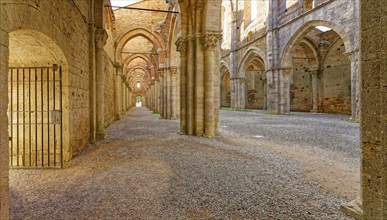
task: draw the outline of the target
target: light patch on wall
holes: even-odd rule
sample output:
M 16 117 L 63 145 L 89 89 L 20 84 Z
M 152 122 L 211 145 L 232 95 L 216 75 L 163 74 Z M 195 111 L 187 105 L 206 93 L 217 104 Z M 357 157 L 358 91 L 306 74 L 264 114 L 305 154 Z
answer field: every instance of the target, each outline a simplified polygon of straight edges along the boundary
M 332 29 L 324 26 L 316 26 L 315 28 L 323 32 L 326 32 L 331 30 Z
M 131 5 L 138 2 L 140 2 L 143 0 L 111 0 L 111 5 L 114 6 L 123 7 Z M 119 9 L 114 7 L 113 6 L 113 10 Z

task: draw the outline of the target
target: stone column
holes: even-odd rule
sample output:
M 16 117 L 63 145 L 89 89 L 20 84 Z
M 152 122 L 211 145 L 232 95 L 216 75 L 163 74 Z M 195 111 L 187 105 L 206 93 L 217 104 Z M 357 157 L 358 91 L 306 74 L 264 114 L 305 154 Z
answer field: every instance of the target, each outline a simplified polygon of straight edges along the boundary
M 186 134 L 187 128 L 187 64 L 187 45 L 186 40 L 180 37 L 175 43 L 177 47 L 177 51 L 180 52 L 180 105 L 180 129 L 179 133 Z
M 246 91 L 245 86 L 245 78 L 241 77 L 235 77 L 231 79 L 230 78 L 231 84 L 231 90 L 234 92 L 231 92 L 232 100 L 231 106 L 233 110 L 241 110 L 245 109 L 245 95 Z
M 360 0 L 360 17 L 361 38 L 361 78 L 361 100 L 361 113 L 360 124 L 362 161 L 361 170 L 362 202 L 363 214 L 362 219 L 366 220 L 383 219 L 387 219 L 387 119 L 387 52 L 387 43 L 386 39 L 387 25 L 387 3 L 383 0 L 378 0 L 372 1 Z
M 267 110 L 274 113 L 281 113 L 280 106 L 280 70 L 280 63 L 279 46 L 280 38 L 278 34 L 277 28 L 278 24 L 278 14 L 280 9 L 279 7 L 281 2 L 278 0 L 268 0 L 269 8 L 266 25 L 267 29 L 266 41 L 267 49 L 267 70 L 266 74 L 267 78 Z
M 164 104 L 165 106 L 164 85 L 165 80 L 164 77 L 164 71 L 161 67 L 159 70 L 160 87 L 159 89 L 160 99 L 160 114 L 160 118 L 164 118 L 165 113 Z
M 115 66 L 116 70 L 115 85 L 115 118 L 116 120 L 120 120 L 121 119 L 122 107 L 121 103 L 122 101 L 122 96 L 121 91 L 122 91 L 121 87 L 122 83 L 122 66 L 118 63 L 116 63 Z
M 279 108 L 279 113 L 282 114 L 286 114 L 290 113 L 290 74 L 292 70 L 292 68 L 283 68 L 280 70 L 279 83 Z
M 9 197 L 10 196 L 9 189 L 9 144 L 8 121 L 7 113 L 8 93 L 8 70 L 9 44 L 7 22 L 8 24 L 8 19 L 5 20 L 3 10 L 0 14 L 0 20 L 1 24 L 0 29 L 0 70 L 0 98 L 1 102 L 0 107 L 0 219 L 9 219 L 9 206 L 10 202 Z
M 170 77 L 171 79 L 170 72 L 170 67 L 165 67 L 167 68 L 164 68 L 164 105 L 163 104 L 164 109 L 164 113 L 163 118 L 165 119 L 169 119 L 171 118 L 170 113 L 170 97 L 171 99 L 170 92 Z
M 170 83 L 171 97 L 170 102 L 171 108 L 170 113 L 171 111 L 171 117 L 169 118 L 173 119 L 177 118 L 176 109 L 176 87 L 177 81 L 176 83 L 177 68 L 175 67 L 171 67 L 170 71 L 171 77 L 171 85 Z
M 97 125 L 96 138 L 99 140 L 104 139 L 106 138 L 105 125 L 104 111 L 105 107 L 104 98 L 104 75 L 103 68 L 104 60 L 103 56 L 104 50 L 104 46 L 106 42 L 108 36 L 105 30 L 103 29 L 98 29 L 95 34 L 96 48 L 97 51 L 96 56 L 96 90 L 97 94 L 96 111 Z
M 263 84 L 264 82 L 263 89 L 263 94 L 264 92 L 263 99 L 263 110 L 267 110 L 267 80 L 266 75 L 265 73 L 261 73 L 261 74 L 263 78 Z
M 151 109 L 154 113 L 156 112 L 155 105 L 155 81 L 154 77 L 152 77 L 152 81 L 150 90 L 151 100 Z
M 187 115 L 187 131 L 186 131 L 188 135 L 193 135 L 194 133 L 194 123 L 195 119 L 194 114 L 194 110 L 195 106 L 194 105 L 195 84 L 194 74 L 195 70 L 194 59 L 195 52 L 194 47 L 194 39 L 192 35 L 188 35 L 187 38 L 188 49 L 187 56 L 188 56 L 187 63 L 187 109 L 186 107 Z M 192 28 L 190 24 L 188 28 Z M 192 33 L 192 30 L 189 32 Z
M 155 109 L 156 113 L 160 113 L 160 82 L 159 78 L 156 78 L 155 81 Z
M 359 50 L 355 50 L 350 54 L 351 66 L 351 115 L 351 119 L 354 120 L 358 120 L 360 116 L 360 72 L 359 74 L 360 67 L 360 63 L 359 58 L 360 60 Z
M 205 102 L 204 109 L 204 135 L 207 137 L 214 137 L 216 129 L 215 127 L 214 108 L 215 108 L 214 103 L 214 95 L 215 91 L 214 84 L 214 77 L 219 75 L 214 73 L 219 72 L 217 64 L 215 66 L 215 49 L 218 45 L 221 39 L 221 34 L 216 32 L 212 32 L 208 31 L 203 34 L 202 40 L 204 51 L 204 104 Z
M 126 110 L 128 111 L 132 106 L 132 98 L 131 91 L 129 83 L 126 83 L 127 99 L 127 103 Z
M 237 51 L 238 43 L 240 38 L 240 34 L 238 16 L 239 11 L 238 8 L 239 5 L 237 1 L 236 1 L 235 7 L 233 3 L 234 2 L 231 2 L 232 6 L 232 18 L 231 27 L 230 32 L 231 30 L 230 52 L 230 82 L 231 86 L 230 89 L 231 101 L 230 105 L 233 110 L 241 110 L 240 107 L 240 102 L 241 96 L 240 92 L 238 79 L 237 79 L 239 74 L 238 73 Z
M 311 112 L 319 112 L 319 95 L 318 90 L 319 92 L 318 85 L 318 71 L 313 71 L 311 75 L 312 81 L 312 98 L 313 110 L 312 108 Z
M 122 82 L 120 87 L 121 87 L 121 115 L 125 115 L 126 113 L 126 100 L 127 102 L 126 98 L 127 94 L 126 93 L 126 77 L 125 75 L 121 75 Z

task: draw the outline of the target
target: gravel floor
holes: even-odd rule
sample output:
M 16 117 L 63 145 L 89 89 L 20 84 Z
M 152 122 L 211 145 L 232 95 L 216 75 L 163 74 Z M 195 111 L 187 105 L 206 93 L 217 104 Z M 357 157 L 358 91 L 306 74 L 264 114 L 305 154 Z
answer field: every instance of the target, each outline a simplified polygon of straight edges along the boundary
M 359 185 L 359 141 L 358 124 L 347 122 L 348 116 L 296 113 L 286 116 L 269 115 L 262 112 L 243 112 L 221 111 L 220 123 L 222 132 L 214 139 L 187 136 L 177 134 L 178 120 L 162 120 L 144 108 L 133 108 L 123 119 L 108 127 L 108 139 L 88 146 L 61 170 L 10 170 L 12 219 L 350 219 L 339 210 L 339 205 L 356 197 Z

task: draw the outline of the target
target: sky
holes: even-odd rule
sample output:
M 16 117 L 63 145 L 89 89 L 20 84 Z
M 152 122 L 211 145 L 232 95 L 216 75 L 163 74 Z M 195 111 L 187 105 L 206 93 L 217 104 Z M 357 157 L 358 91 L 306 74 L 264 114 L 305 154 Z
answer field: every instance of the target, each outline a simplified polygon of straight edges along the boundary
M 140 0 L 111 0 L 111 5 L 114 6 L 121 6 L 119 7 L 125 6 L 138 2 L 142 1 Z M 114 7 L 113 9 L 115 9 Z

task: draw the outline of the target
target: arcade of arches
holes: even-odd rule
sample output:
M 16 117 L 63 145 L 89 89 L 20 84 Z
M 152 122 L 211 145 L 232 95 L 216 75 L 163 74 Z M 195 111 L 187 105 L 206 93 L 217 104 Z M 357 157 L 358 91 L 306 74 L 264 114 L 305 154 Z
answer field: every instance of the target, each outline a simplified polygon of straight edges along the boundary
M 382 0 L 369 1 L 363 0 L 346 1 L 340 0 L 190 0 L 141 0 L 130 7 L 152 9 L 152 11 L 131 10 L 123 8 L 113 10 L 110 0 L 69 1 L 55 0 L 1 0 L 0 65 L 0 219 L 8 219 L 10 203 L 9 167 L 60 167 L 71 159 L 88 143 L 105 139 L 107 127 L 124 116 L 127 111 L 140 103 L 164 119 L 179 119 L 180 128 L 175 131 L 185 135 L 215 137 L 220 131 L 219 127 L 220 108 L 224 107 L 235 111 L 253 109 L 286 116 L 292 112 L 327 113 L 348 115 L 354 121 L 360 121 L 361 173 L 359 199 L 342 207 L 345 212 L 358 218 L 369 219 L 387 219 L 387 52 L 387 4 Z

